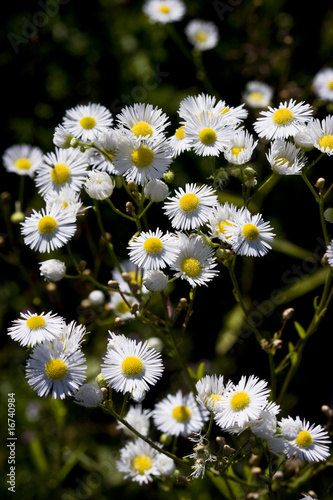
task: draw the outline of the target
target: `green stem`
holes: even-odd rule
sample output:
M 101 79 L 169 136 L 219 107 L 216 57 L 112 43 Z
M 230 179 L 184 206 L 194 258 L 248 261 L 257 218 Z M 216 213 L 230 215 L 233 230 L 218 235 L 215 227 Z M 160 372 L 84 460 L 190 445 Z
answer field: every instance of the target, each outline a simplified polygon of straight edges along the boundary
M 19 184 L 19 197 L 20 211 L 22 211 L 23 213 L 24 207 L 24 197 L 25 179 L 25 175 L 21 175 L 20 177 Z
M 162 448 L 158 446 L 152 441 L 147 437 L 143 435 L 133 427 L 123 418 L 114 411 L 112 407 L 108 406 L 103 406 L 116 420 L 120 422 L 138 437 L 148 444 L 154 449 L 160 453 L 162 453 L 172 459 L 180 465 L 184 465 L 188 467 L 191 467 L 190 463 L 184 460 L 179 458 L 173 454 Z
M 110 206 L 114 212 L 123 217 L 134 222 L 136 222 L 136 218 L 135 218 L 124 213 L 115 207 L 115 206 L 110 199 L 110 198 L 105 199 Z
M 259 344 L 261 344 L 262 338 L 261 334 L 252 321 L 248 319 L 249 312 L 246 305 L 241 292 L 235 273 L 234 269 L 236 260 L 236 255 L 233 260 L 228 267 L 230 277 L 234 287 L 236 297 L 244 313 L 246 321 L 248 325 L 253 331 Z
M 124 398 L 120 414 L 120 418 L 123 418 L 125 414 L 127 402 L 128 402 L 129 393 L 127 392 L 126 391 Z
M 100 231 L 105 241 L 106 246 L 111 258 L 111 260 L 119 271 L 120 272 L 122 272 L 122 270 L 114 251 L 113 246 L 108 240 L 103 224 L 97 200 L 94 200 L 94 206 L 98 224 Z
M 214 413 L 212 412 L 211 411 L 209 426 L 207 431 L 206 438 L 209 439 L 213 425 L 214 421 Z
M 276 397 L 277 378 L 276 375 L 275 369 L 274 358 L 273 354 L 269 353 L 270 374 L 271 378 L 271 390 L 272 400 L 274 401 Z
M 273 188 L 280 178 L 281 177 L 277 172 L 273 171 L 271 173 L 263 182 L 253 194 L 249 199 L 247 205 L 251 204 L 249 203 L 254 201 L 260 196 L 267 195 Z

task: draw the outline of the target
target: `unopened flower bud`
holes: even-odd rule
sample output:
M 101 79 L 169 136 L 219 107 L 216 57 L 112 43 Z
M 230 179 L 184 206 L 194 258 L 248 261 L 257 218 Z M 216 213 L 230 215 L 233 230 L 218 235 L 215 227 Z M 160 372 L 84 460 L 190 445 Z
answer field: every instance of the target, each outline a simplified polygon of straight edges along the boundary
M 131 192 L 137 191 L 137 187 L 136 183 L 132 180 L 129 180 L 127 184 L 127 185 Z
M 164 181 L 169 184 L 172 182 L 173 182 L 174 178 L 174 173 L 170 171 L 163 173 L 163 175 Z
M 260 467 L 256 466 L 251 468 L 251 472 L 253 475 L 257 475 L 262 473 L 262 469 Z
M 322 258 L 321 260 L 321 264 L 324 268 L 325 267 L 329 265 L 328 259 L 328 257 L 327 253 L 325 253 Z
M 281 471 L 277 471 L 273 476 L 273 480 L 278 481 L 282 480 L 284 477 L 284 473 Z
M 70 146 L 74 148 L 78 147 L 79 143 L 78 139 L 76 138 L 72 138 L 70 141 Z
M 135 209 L 133 203 L 130 201 L 128 201 L 125 206 L 126 212 L 130 214 L 135 214 Z
M 323 178 L 318 178 L 315 184 L 315 187 L 320 191 L 322 191 L 324 189 L 325 183 L 325 179 Z
M 283 341 L 280 339 L 273 339 L 271 342 L 271 346 L 275 349 L 281 349 L 283 345 Z
M 107 387 L 107 384 L 104 378 L 104 377 L 100 372 L 100 374 L 96 376 L 95 381 L 96 379 L 96 382 L 100 388 Z
M 243 172 L 245 176 L 249 179 L 254 179 L 252 178 L 256 177 L 257 172 L 251 167 L 246 167 Z
M 294 314 L 295 310 L 294 308 L 288 308 L 284 310 L 282 314 L 282 320 L 285 321 L 291 319 Z
M 109 280 L 108 282 L 108 286 L 113 289 L 118 290 L 119 290 L 119 283 L 117 281 L 113 280 Z
M 19 224 L 19 223 L 24 221 L 25 219 L 25 215 L 24 213 L 20 211 L 16 211 L 11 215 L 10 219 L 13 224 Z
M 134 303 L 131 305 L 131 309 L 130 310 L 131 314 L 135 315 L 138 311 L 139 309 L 139 305 L 138 303 Z

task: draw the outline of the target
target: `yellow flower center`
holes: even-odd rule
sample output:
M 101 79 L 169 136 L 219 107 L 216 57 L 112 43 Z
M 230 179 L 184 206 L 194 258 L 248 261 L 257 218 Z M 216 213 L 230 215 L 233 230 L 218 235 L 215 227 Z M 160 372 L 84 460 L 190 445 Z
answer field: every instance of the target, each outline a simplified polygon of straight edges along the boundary
M 306 448 L 310 446 L 312 444 L 313 440 L 309 432 L 303 430 L 299 432 L 299 434 L 295 440 L 298 445 L 304 448 Z
M 137 167 L 141 168 L 145 168 L 149 166 L 153 160 L 154 156 L 154 154 L 152 150 L 147 146 L 138 146 L 140 147 L 135 150 L 134 150 L 131 156 L 133 162 Z
M 124 314 L 131 310 L 130 309 L 127 304 L 124 301 L 120 301 L 116 306 L 116 311 L 121 314 Z
M 206 405 L 209 404 L 213 409 L 215 406 L 215 404 L 222 401 L 222 397 L 218 394 L 211 394 L 206 400 Z
M 144 241 L 144 248 L 146 252 L 154 254 L 158 253 L 162 250 L 163 246 L 163 245 L 162 241 L 158 238 L 154 237 L 151 237 Z
M 175 407 L 172 412 L 172 414 L 173 418 L 179 422 L 183 422 L 188 421 L 191 416 L 191 413 L 188 407 L 184 405 L 180 405 L 180 406 Z
M 199 203 L 199 197 L 192 193 L 189 193 L 184 195 L 180 198 L 179 203 L 180 209 L 186 212 L 190 212 L 194 210 L 198 207 Z
M 38 224 L 38 229 L 41 233 L 45 234 L 49 234 L 53 232 L 54 232 L 57 227 L 57 223 L 56 221 L 53 217 L 49 216 L 45 216 L 40 219 L 40 220 Z
M 275 159 L 274 166 L 275 167 L 284 166 L 289 167 L 290 165 L 290 164 L 289 160 L 284 157 L 278 157 Z
M 70 175 L 70 169 L 64 164 L 59 163 L 59 164 L 54 165 L 54 166 L 50 173 L 52 181 L 57 184 L 62 184 L 66 182 L 69 179 Z
M 146 122 L 145 121 L 141 121 L 134 124 L 132 128 L 132 132 L 133 132 L 135 136 L 140 137 L 138 136 L 143 136 L 152 135 L 153 131 L 151 126 Z
M 232 224 L 226 221 L 222 221 L 218 223 L 217 228 L 217 232 L 220 233 L 225 234 L 225 230 L 226 226 L 233 226 Z M 231 236 L 227 236 L 225 237 L 229 237 Z
M 285 125 L 289 123 L 293 120 L 294 116 L 291 110 L 287 108 L 281 108 L 274 112 L 273 117 L 272 116 L 274 123 L 275 123 L 280 126 L 281 125 Z
M 144 366 L 142 362 L 138 357 L 134 356 L 127 356 L 123 361 L 121 367 L 124 374 L 128 376 L 132 376 L 139 375 L 143 370 Z
M 197 42 L 202 43 L 206 42 L 208 37 L 207 33 L 204 31 L 198 31 L 194 36 L 194 37 Z
M 244 147 L 235 147 L 231 149 L 231 153 L 236 156 L 237 159 L 239 154 L 239 153 L 243 151 L 245 151 Z
M 187 276 L 191 277 L 195 277 L 199 274 L 201 270 L 201 266 L 199 261 L 193 257 L 189 257 L 184 259 L 181 265 L 182 270 Z
M 63 360 L 57 359 L 52 359 L 47 363 L 45 368 L 46 374 L 50 379 L 55 380 L 60 380 L 64 378 L 67 372 L 67 367 Z
M 88 116 L 87 117 L 83 117 L 80 121 L 80 123 L 81 127 L 88 130 L 93 128 L 96 126 L 96 122 L 95 118 Z
M 328 135 L 324 135 L 319 141 L 319 146 L 325 148 L 323 149 L 329 148 L 331 151 L 333 148 L 333 135 L 329 134 Z
M 141 455 L 136 457 L 133 461 L 132 465 L 134 470 L 140 474 L 144 474 L 144 471 L 151 469 L 152 465 L 152 461 L 150 457 L 146 455 Z
M 37 329 L 45 325 L 45 320 L 43 317 L 39 316 L 32 316 L 26 321 L 26 325 L 31 329 Z
M 327 86 L 329 86 L 327 87 L 331 90 L 333 90 L 333 81 L 330 81 Z
M 248 95 L 248 99 L 252 100 L 256 102 L 260 102 L 262 100 L 263 96 L 260 92 L 253 92 Z
M 254 224 L 248 223 L 246 224 L 245 224 L 242 231 L 245 238 L 249 240 L 253 240 L 257 239 L 259 235 L 259 231 L 257 227 Z
M 30 160 L 27 158 L 20 158 L 15 161 L 15 165 L 18 169 L 22 170 L 26 170 L 30 169 L 32 165 Z
M 240 391 L 233 396 L 232 397 L 230 401 L 231 407 L 234 411 L 238 411 L 242 410 L 248 406 L 250 402 L 250 398 L 248 394 L 244 391 Z
M 163 4 L 159 7 L 159 11 L 164 14 L 168 14 L 170 11 L 170 9 L 168 5 L 164 4 Z
M 205 128 L 200 131 L 199 138 L 202 143 L 206 145 L 210 145 L 214 143 L 215 142 L 217 137 L 216 133 L 213 129 L 209 128 Z
M 175 137 L 178 139 L 183 139 L 185 137 L 185 133 L 184 126 L 180 126 L 182 127 L 179 127 L 175 133 Z
M 61 206 L 61 208 L 66 209 L 68 207 L 68 203 L 67 202 L 63 202 Z

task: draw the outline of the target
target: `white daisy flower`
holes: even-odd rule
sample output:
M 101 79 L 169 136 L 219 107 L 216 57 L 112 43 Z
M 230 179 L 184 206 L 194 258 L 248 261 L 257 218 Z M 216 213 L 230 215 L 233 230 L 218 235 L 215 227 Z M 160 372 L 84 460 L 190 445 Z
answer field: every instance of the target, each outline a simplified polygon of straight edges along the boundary
M 257 109 L 259 108 L 263 109 L 269 107 L 267 106 L 271 104 L 273 96 L 273 88 L 266 83 L 254 80 L 246 83 L 242 97 L 245 102 L 249 107 Z
M 155 138 L 164 133 L 165 129 L 170 123 L 167 115 L 162 110 L 157 107 L 154 108 L 151 104 L 136 103 L 132 106 L 126 106 L 122 109 L 121 113 L 117 115 L 116 119 L 119 126 L 132 133 L 137 138 Z
M 36 344 L 56 339 L 57 338 L 65 323 L 63 318 L 50 312 L 46 313 L 42 312 L 39 316 L 37 313 L 32 314 L 28 310 L 27 313 L 20 313 L 21 318 L 13 321 L 11 326 L 8 330 L 8 335 L 14 340 L 19 342 L 23 346 L 34 347 Z
M 99 134 L 94 140 L 95 148 L 92 148 L 86 152 L 90 156 L 92 169 L 104 172 L 111 174 L 115 174 L 115 170 L 113 162 L 114 155 L 119 145 L 123 139 L 123 134 L 119 130 L 115 129 L 109 129 L 111 130 L 106 130 Z
M 36 185 L 39 193 L 43 196 L 52 190 L 57 191 L 61 190 L 65 186 L 70 188 L 75 191 L 79 192 L 88 173 L 89 162 L 87 156 L 76 149 L 62 149 L 56 148 L 55 153 L 51 152 L 44 155 L 42 165 L 39 166 L 35 180 Z
M 217 114 L 218 115 L 208 114 L 205 110 L 198 116 L 194 116 L 188 119 L 185 126 L 188 139 L 191 147 L 198 156 L 219 156 L 220 154 L 228 144 L 233 130 L 228 121 L 224 119 L 223 115 Z
M 225 226 L 225 237 L 231 236 L 232 250 L 239 255 L 259 257 L 264 256 L 271 248 L 268 242 L 273 240 L 275 234 L 271 232 L 272 228 L 268 222 L 264 222 L 261 214 L 252 215 L 246 208 L 240 210 L 236 213 L 228 226 Z
M 284 458 L 285 460 L 285 452 L 287 444 L 287 440 L 280 434 L 277 433 L 269 437 L 266 437 L 265 440 L 267 447 L 271 453 L 283 460 Z
M 73 320 L 69 324 L 65 324 L 62 329 L 59 333 L 58 336 L 63 343 L 64 347 L 64 352 L 65 350 L 67 354 L 73 352 L 82 348 L 82 342 L 86 340 L 87 331 L 84 325 L 78 324 Z
M 296 104 L 295 100 L 292 99 L 288 102 L 280 103 L 278 108 L 273 108 L 268 105 L 268 111 L 262 111 L 259 113 L 263 116 L 257 119 L 254 124 L 254 128 L 259 137 L 264 137 L 269 140 L 274 139 L 288 138 L 290 136 L 295 136 L 301 129 L 303 124 L 312 119 L 312 110 L 311 106 L 303 101 Z
M 127 443 L 120 451 L 120 460 L 116 461 L 118 471 L 125 473 L 124 479 L 130 479 L 140 484 L 147 484 L 161 475 L 158 467 L 157 458 L 159 454 L 156 450 L 140 438 L 138 438 L 133 442 Z
M 79 215 L 83 215 L 85 211 L 88 207 L 84 207 L 80 199 L 80 193 L 76 192 L 70 186 L 66 186 L 57 191 L 50 191 L 45 194 L 45 200 L 46 208 L 50 208 L 54 205 L 60 205 L 62 209 L 72 213 L 75 217 Z
M 109 350 L 104 358 L 104 362 L 101 366 L 101 372 L 110 387 L 119 392 L 125 393 L 130 392 L 136 388 L 147 391 L 150 385 L 154 385 L 161 376 L 164 369 L 161 359 L 161 354 L 148 346 L 147 342 L 137 342 L 129 339 L 126 343 L 118 343 L 114 345 L 113 349 Z
M 26 219 L 21 225 L 21 231 L 24 238 L 24 243 L 32 249 L 43 253 L 52 251 L 63 246 L 72 238 L 76 231 L 76 218 L 72 213 L 62 209 L 60 205 L 54 205 L 50 208 L 46 209 L 42 208 L 40 212 L 33 210 L 32 215 Z
M 242 165 L 250 161 L 254 150 L 258 143 L 258 139 L 256 142 L 252 136 L 247 130 L 241 129 L 236 131 L 232 134 L 228 144 L 225 148 L 224 152 L 224 156 L 226 160 L 230 163 L 237 165 Z
M 162 476 L 169 476 L 175 472 L 176 468 L 175 462 L 169 457 L 163 454 L 164 453 L 159 453 L 156 460 L 156 464 Z
M 169 195 L 170 194 L 168 185 L 163 181 L 160 179 L 150 180 L 145 186 L 144 189 L 144 195 L 153 202 L 161 202 L 165 200 Z
M 139 405 L 131 406 L 126 415 L 124 419 L 142 435 L 147 436 L 149 432 L 150 428 L 150 410 L 143 409 L 141 404 L 137 404 Z M 116 429 L 121 429 L 127 437 L 135 437 L 135 434 L 130 430 L 123 424 L 119 422 Z
M 184 396 L 180 390 L 174 395 L 169 395 L 158 403 L 157 403 L 152 411 L 152 416 L 156 427 L 162 432 L 168 435 L 173 436 L 181 435 L 185 437 L 200 431 L 205 422 L 208 418 L 209 414 L 206 410 L 199 407 L 196 402 L 193 394 L 189 393 Z
M 309 123 L 307 129 L 309 138 L 312 142 L 315 148 L 316 148 L 323 153 L 325 153 L 330 156 L 333 155 L 333 115 L 328 115 L 322 120 L 316 119 Z
M 114 159 L 115 175 L 124 175 L 127 180 L 133 180 L 137 185 L 142 185 L 149 181 L 161 178 L 168 169 L 172 161 L 172 150 L 164 137 L 160 136 L 155 139 L 139 139 L 134 136 L 128 136 L 123 140 L 115 154 Z
M 241 377 L 239 383 L 229 390 L 225 392 L 224 396 L 218 407 L 215 415 L 215 419 L 218 425 L 222 428 L 227 428 L 236 425 L 242 427 L 250 420 L 254 420 L 258 418 L 262 409 L 266 406 L 270 390 L 266 388 L 268 383 L 252 375 L 247 380 L 245 376 Z
M 163 234 L 161 230 L 157 229 L 156 231 L 141 232 L 139 236 L 135 237 L 129 244 L 128 248 L 129 252 L 129 259 L 140 268 L 151 270 L 162 269 L 169 265 L 171 265 L 177 257 L 179 250 L 177 244 L 175 244 L 175 236 L 169 233 Z
M 66 273 L 66 267 L 65 263 L 57 259 L 49 259 L 39 263 L 40 269 L 40 273 L 44 278 L 44 280 L 51 282 L 56 282 L 62 280 Z
M 309 124 L 313 122 L 310 122 L 303 125 L 300 130 L 294 137 L 294 144 L 303 151 L 306 152 L 313 150 L 314 148 L 313 142 L 309 136 L 308 129 Z
M 159 270 L 151 270 L 146 272 L 143 281 L 143 283 L 148 290 L 152 292 L 162 292 L 166 287 L 168 283 L 168 277 L 166 274 Z
M 290 142 L 282 139 L 277 139 L 271 143 L 270 149 L 266 157 L 273 171 L 274 171 L 281 175 L 301 175 L 301 171 L 306 163 L 303 151 Z
M 43 343 L 36 346 L 33 351 L 27 362 L 26 375 L 29 384 L 37 393 L 39 397 L 46 397 L 50 392 L 55 400 L 58 398 L 63 399 L 67 396 L 72 396 L 79 388 L 86 379 L 85 355 L 79 350 L 66 352 L 63 341 L 57 339 L 52 342 Z
M 53 137 L 53 142 L 58 148 L 63 149 L 69 149 L 71 146 L 71 140 L 73 139 L 73 135 L 61 125 L 60 125 L 56 127 Z
M 148 293 L 148 290 L 143 286 L 142 279 L 142 270 L 139 269 L 138 266 L 129 260 L 125 260 L 120 263 L 120 265 L 122 272 L 117 269 L 116 268 L 112 270 L 112 279 L 119 284 L 119 289 L 123 292 L 128 293 L 132 293 L 131 286 L 134 283 L 140 285 L 142 294 Z
M 277 426 L 277 419 L 276 417 L 280 411 L 280 406 L 273 402 L 270 402 L 262 409 L 258 417 L 254 420 L 249 421 L 248 425 L 253 433 L 258 437 L 262 439 L 268 439 L 272 438 L 276 434 Z
M 6 149 L 2 157 L 2 160 L 5 168 L 8 172 L 15 173 L 22 176 L 26 175 L 30 177 L 34 176 L 38 167 L 42 164 L 43 154 L 40 148 L 25 144 L 21 144 L 19 145 L 14 145 Z
M 215 109 L 216 101 L 215 97 L 208 94 L 202 93 L 196 96 L 189 96 L 183 99 L 180 103 L 178 111 L 179 117 L 183 119 L 184 123 L 193 117 L 201 117 L 201 114 L 206 112 L 209 115 L 211 115 Z M 179 134 L 182 135 L 182 133 Z
M 114 181 L 107 172 L 101 171 L 91 171 L 88 176 L 84 184 L 84 188 L 88 195 L 93 199 L 100 200 L 104 200 L 108 198 L 112 195 L 115 185 Z
M 333 239 L 331 239 L 328 246 L 326 251 L 327 255 L 328 264 L 332 267 L 333 267 Z
M 227 387 L 230 389 L 232 383 L 228 382 L 226 387 L 224 382 L 224 378 L 221 374 L 220 376 L 214 375 L 212 376 L 206 375 L 196 383 L 197 394 L 196 399 L 200 406 L 210 411 L 216 411 L 222 400 Z
M 88 408 L 96 407 L 103 402 L 103 394 L 101 390 L 98 386 L 94 384 L 89 384 L 87 383 L 82 385 L 79 389 L 74 395 L 75 403 Z
M 186 10 L 185 4 L 179 0 L 148 0 L 143 4 L 143 9 L 144 13 L 149 17 L 150 22 L 155 23 L 155 22 L 159 23 L 164 24 L 172 22 L 179 21 L 183 18 Z
M 297 428 L 297 433 L 293 434 L 285 431 L 286 426 L 281 422 L 280 427 L 283 435 L 288 441 L 286 453 L 288 457 L 292 456 L 295 452 L 295 457 L 309 462 L 316 461 L 316 462 L 324 460 L 330 455 L 330 450 L 328 445 L 331 441 L 327 432 L 322 426 L 308 423 L 304 419 L 303 421 L 298 417 L 295 418 L 295 428 Z
M 193 45 L 195 49 L 199 51 L 203 51 L 211 49 L 215 47 L 218 43 L 219 39 L 219 35 L 217 26 L 212 22 L 199 19 L 194 19 L 189 22 L 185 28 L 185 33 L 187 37 L 189 42 Z
M 190 141 L 187 136 L 184 125 L 180 125 L 182 126 L 178 127 L 173 136 L 172 136 L 168 138 L 168 142 L 171 147 L 173 151 L 173 156 L 174 158 L 178 156 L 185 151 L 189 151 L 191 150 L 191 146 Z
M 202 238 L 198 236 L 190 237 L 180 234 L 179 237 L 179 243 L 180 251 L 177 258 L 170 268 L 175 271 L 176 271 L 175 276 L 188 281 L 192 287 L 204 285 L 207 286 L 208 282 L 212 280 L 217 275 L 219 271 L 214 269 L 217 264 L 216 260 L 214 256 L 214 251 L 209 246 L 205 244 Z
M 332 102 L 333 100 L 333 68 L 325 68 L 319 71 L 315 76 L 313 80 L 313 90 L 317 97 L 322 100 Z
M 218 238 L 224 242 L 230 244 L 232 240 L 230 235 L 226 235 L 226 227 L 232 224 L 236 214 L 238 210 L 236 206 L 227 202 L 223 204 L 218 204 L 211 212 L 210 218 L 208 223 L 209 233 L 210 238 Z
M 168 197 L 163 207 L 167 216 L 169 217 L 173 228 L 182 230 L 197 229 L 208 221 L 211 213 L 212 208 L 216 206 L 218 202 L 217 194 L 210 186 L 204 185 L 199 186 L 193 183 L 191 184 L 186 184 L 185 189 L 181 188 L 175 191 L 175 195 L 171 197 Z
M 124 320 L 131 319 L 133 320 L 135 317 L 135 315 L 131 313 L 131 310 L 128 304 L 132 305 L 133 303 L 137 302 L 135 298 L 127 295 L 126 298 L 127 304 L 124 300 L 120 294 L 116 292 L 112 292 L 110 295 L 110 300 L 108 304 L 109 309 L 118 317 Z
M 225 101 L 221 100 L 214 106 L 213 112 L 214 116 L 216 114 L 223 117 L 225 121 L 225 123 L 235 129 L 240 123 L 246 119 L 248 115 L 248 111 L 244 108 L 245 104 L 244 103 L 236 107 L 229 106 Z
M 123 344 L 126 347 L 128 344 L 130 339 L 124 335 L 122 334 L 117 334 L 113 332 L 109 331 L 110 338 L 108 341 L 107 346 L 107 350 L 113 350 L 117 347 L 115 346 L 121 347 Z
M 64 128 L 70 132 L 75 138 L 85 141 L 91 141 L 95 139 L 97 135 L 110 128 L 113 123 L 113 119 L 109 110 L 101 104 L 90 103 L 87 105 L 79 105 L 66 111 L 62 124 Z

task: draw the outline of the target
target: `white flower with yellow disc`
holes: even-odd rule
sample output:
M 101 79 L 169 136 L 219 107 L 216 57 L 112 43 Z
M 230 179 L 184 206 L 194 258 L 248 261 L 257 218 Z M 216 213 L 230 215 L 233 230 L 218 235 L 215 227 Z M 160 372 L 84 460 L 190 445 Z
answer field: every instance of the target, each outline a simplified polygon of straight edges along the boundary
M 19 342 L 23 346 L 33 347 L 37 344 L 45 341 L 49 341 L 57 338 L 65 323 L 63 318 L 50 312 L 46 313 L 43 312 L 40 314 L 35 313 L 33 314 L 28 311 L 25 313 L 20 313 L 21 318 L 14 320 L 11 327 L 8 330 L 8 335 L 14 340 Z
M 39 193 L 43 196 L 52 191 L 59 191 L 64 187 L 69 187 L 74 191 L 79 192 L 88 174 L 89 159 L 85 154 L 76 149 L 63 149 L 55 148 L 55 152 L 51 152 L 44 155 L 42 165 L 37 169 L 35 181 Z
M 85 141 L 93 141 L 97 135 L 110 128 L 113 123 L 113 119 L 109 110 L 101 104 L 90 103 L 87 105 L 79 105 L 66 111 L 62 124 L 64 128 L 76 138 Z
M 165 129 L 169 124 L 168 116 L 158 107 L 154 107 L 150 104 L 136 103 L 132 106 L 126 106 L 122 109 L 121 113 L 117 115 L 116 119 L 120 128 L 123 128 L 137 138 L 154 138 L 164 133 Z
M 14 145 L 6 149 L 4 152 L 2 159 L 5 169 L 9 172 L 15 173 L 22 176 L 26 175 L 30 177 L 34 176 L 38 167 L 41 165 L 43 158 L 43 154 L 40 148 L 25 144 L 18 145 Z
M 156 231 L 141 232 L 139 236 L 135 237 L 132 241 L 129 242 L 129 259 L 140 268 L 148 270 L 155 270 L 164 268 L 168 265 L 171 265 L 177 257 L 179 250 L 175 236 L 169 233 L 163 234 L 161 230 L 157 229 Z

